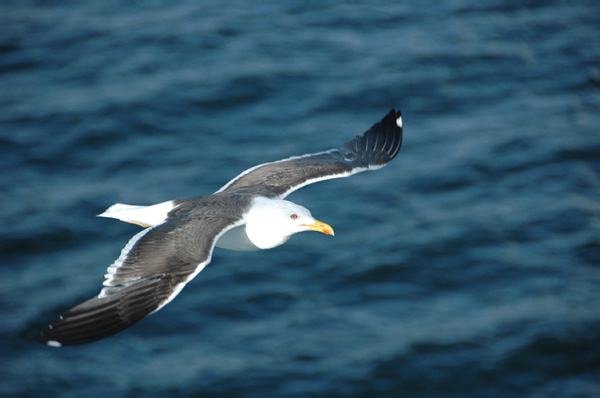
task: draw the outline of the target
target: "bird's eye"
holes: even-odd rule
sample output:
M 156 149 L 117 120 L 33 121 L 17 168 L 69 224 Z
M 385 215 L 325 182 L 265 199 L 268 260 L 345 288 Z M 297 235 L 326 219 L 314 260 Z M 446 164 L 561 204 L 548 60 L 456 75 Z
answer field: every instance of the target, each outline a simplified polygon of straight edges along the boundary
M 298 218 L 298 215 L 296 214 L 291 214 L 290 217 L 293 221 L 294 220 Z

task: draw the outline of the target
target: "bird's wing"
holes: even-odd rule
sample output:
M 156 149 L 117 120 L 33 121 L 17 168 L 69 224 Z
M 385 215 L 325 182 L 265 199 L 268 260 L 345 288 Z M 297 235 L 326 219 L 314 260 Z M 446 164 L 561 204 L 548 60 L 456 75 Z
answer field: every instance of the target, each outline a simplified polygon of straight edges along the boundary
M 135 235 L 123 249 L 119 258 L 108 268 L 103 288 L 99 295 L 82 303 L 65 313 L 38 336 L 38 340 L 53 346 L 83 344 L 110 336 L 136 323 L 147 315 L 157 311 L 170 302 L 183 288 L 192 279 L 209 263 L 216 240 L 229 229 L 241 224 L 241 220 L 212 214 L 206 214 L 201 210 L 195 209 L 193 213 L 183 211 L 175 215 L 170 215 L 164 223 L 148 228 Z
M 245 171 L 230 181 L 216 193 L 229 192 L 246 188 L 252 188 L 267 196 L 283 198 L 292 192 L 306 185 L 328 179 L 346 177 L 367 170 L 373 170 L 383 167 L 398 154 L 402 144 L 402 122 L 401 113 L 392 109 L 382 120 L 371 127 L 368 131 L 343 145 L 339 148 L 317 153 L 292 157 L 274 162 L 257 165 Z

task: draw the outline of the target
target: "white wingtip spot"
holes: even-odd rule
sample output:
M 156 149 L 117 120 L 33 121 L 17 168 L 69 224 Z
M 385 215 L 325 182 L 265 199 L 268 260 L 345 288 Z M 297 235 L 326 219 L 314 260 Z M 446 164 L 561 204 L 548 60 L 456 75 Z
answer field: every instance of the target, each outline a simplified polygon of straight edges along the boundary
M 398 127 L 402 128 L 403 126 L 402 117 L 400 116 L 396 119 L 396 123 Z
M 54 340 L 50 340 L 46 343 L 48 346 L 55 347 L 60 347 L 63 345 L 59 342 Z

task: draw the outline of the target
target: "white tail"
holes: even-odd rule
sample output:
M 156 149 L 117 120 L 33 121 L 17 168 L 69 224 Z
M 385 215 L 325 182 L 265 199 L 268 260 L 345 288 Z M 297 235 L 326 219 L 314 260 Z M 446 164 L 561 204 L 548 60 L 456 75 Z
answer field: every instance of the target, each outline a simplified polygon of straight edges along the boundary
M 111 206 L 104 212 L 98 215 L 98 217 L 103 217 L 112 218 L 146 227 L 154 226 L 160 224 L 166 220 L 168 214 L 175 206 L 174 201 L 166 201 L 155 205 L 145 206 L 130 205 L 118 203 Z

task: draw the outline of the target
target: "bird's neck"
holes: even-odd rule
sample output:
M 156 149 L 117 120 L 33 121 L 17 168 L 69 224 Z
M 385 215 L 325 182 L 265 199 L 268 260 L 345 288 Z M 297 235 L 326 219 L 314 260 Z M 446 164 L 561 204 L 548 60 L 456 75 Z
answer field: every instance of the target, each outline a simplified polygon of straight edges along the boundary
M 270 249 L 281 245 L 291 238 L 291 233 L 283 229 L 278 221 L 278 209 L 284 201 L 279 199 L 274 199 L 262 197 L 256 197 L 253 201 L 249 211 L 246 217 L 246 225 L 245 230 L 249 240 L 260 249 Z

